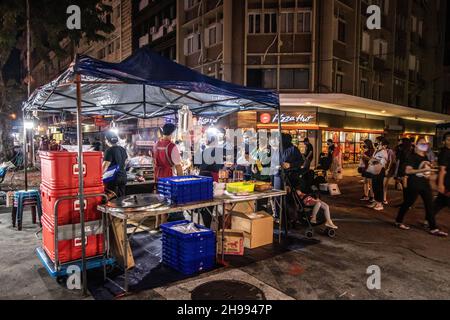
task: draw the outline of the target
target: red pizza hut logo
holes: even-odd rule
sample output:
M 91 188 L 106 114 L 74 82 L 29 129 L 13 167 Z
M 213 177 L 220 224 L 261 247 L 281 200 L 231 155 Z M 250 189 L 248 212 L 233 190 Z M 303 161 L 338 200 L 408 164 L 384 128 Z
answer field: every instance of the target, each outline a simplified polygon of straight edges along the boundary
M 265 113 L 260 115 L 260 122 L 263 124 L 268 124 L 270 123 L 272 118 L 270 114 L 269 113 Z

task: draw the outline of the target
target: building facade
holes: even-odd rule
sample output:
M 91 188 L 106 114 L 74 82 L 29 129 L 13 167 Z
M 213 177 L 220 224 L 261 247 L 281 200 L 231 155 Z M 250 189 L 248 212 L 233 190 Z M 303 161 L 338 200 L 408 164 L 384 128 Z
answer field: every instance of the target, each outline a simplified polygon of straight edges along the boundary
M 177 0 L 160 1 L 150 0 L 135 0 L 133 3 L 133 19 L 133 51 L 146 46 L 166 57 L 172 60 L 176 60 L 176 49 L 177 25 L 176 12 Z
M 177 8 L 177 58 L 179 62 L 210 76 L 244 85 L 279 90 L 285 123 L 284 130 L 289 131 L 300 141 L 307 136 L 315 142 L 318 152 L 322 152 L 325 140 L 332 139 L 344 146 L 346 161 L 355 163 L 359 161 L 360 141 L 385 134 L 395 143 L 399 137 L 426 134 L 431 142 L 435 132 L 435 123 L 445 121 L 441 116 L 444 83 L 445 79 L 442 67 L 444 58 L 446 1 L 386 0 L 220 0 L 179 0 Z M 274 115 L 253 113 L 242 115 L 242 123 L 250 124 L 249 118 L 254 118 L 254 129 L 273 129 L 272 123 L 261 123 Z M 368 6 L 373 4 L 380 8 L 381 30 L 367 29 Z

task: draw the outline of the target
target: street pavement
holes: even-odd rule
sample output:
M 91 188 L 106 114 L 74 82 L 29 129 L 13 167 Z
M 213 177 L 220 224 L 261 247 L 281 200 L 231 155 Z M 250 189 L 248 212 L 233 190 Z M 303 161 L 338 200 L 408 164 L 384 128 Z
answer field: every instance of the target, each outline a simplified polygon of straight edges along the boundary
M 390 205 L 381 213 L 365 207 L 366 203 L 358 201 L 362 194 L 362 183 L 359 177 L 347 177 L 339 185 L 343 195 L 334 197 L 324 195 L 323 200 L 330 204 L 335 222 L 339 227 L 336 238 L 331 239 L 317 232 L 314 241 L 304 240 L 304 230 L 291 231 L 291 237 L 297 239 L 294 245 L 289 245 L 289 251 L 275 255 L 270 258 L 237 268 L 221 268 L 211 272 L 161 288 L 145 291 L 122 298 L 125 299 L 190 299 L 190 293 L 196 286 L 209 281 L 227 279 L 241 279 L 260 288 L 269 299 L 296 299 L 300 300 L 319 299 L 450 299 L 450 239 L 437 238 L 428 234 L 422 225 L 424 218 L 423 205 L 419 199 L 408 215 L 406 222 L 413 227 L 409 232 L 394 228 L 394 219 L 401 201 L 401 191 L 390 190 Z M 26 222 L 30 220 L 29 214 L 25 215 L 25 231 L 19 232 L 12 229 L 8 208 L 2 208 L 0 215 L 0 299 L 80 299 L 80 293 L 71 291 L 59 285 L 47 275 L 35 255 L 34 250 L 41 241 L 33 234 L 38 230 Z M 367 282 L 370 275 L 366 272 L 370 266 L 377 266 L 380 271 L 380 289 L 368 289 Z M 450 212 L 447 208 L 438 217 L 439 226 L 446 231 L 450 230 Z

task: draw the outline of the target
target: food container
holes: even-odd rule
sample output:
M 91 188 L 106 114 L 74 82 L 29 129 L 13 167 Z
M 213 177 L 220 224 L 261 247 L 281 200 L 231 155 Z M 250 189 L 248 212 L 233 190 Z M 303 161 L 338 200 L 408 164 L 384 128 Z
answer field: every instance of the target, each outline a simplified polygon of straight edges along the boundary
M 228 183 L 227 186 L 227 192 L 232 193 L 250 193 L 254 192 L 255 188 L 255 183 L 245 182 L 237 182 L 233 183 Z
M 255 191 L 262 192 L 270 190 L 274 189 L 273 188 L 271 184 L 272 183 L 266 182 L 256 182 L 255 185 Z

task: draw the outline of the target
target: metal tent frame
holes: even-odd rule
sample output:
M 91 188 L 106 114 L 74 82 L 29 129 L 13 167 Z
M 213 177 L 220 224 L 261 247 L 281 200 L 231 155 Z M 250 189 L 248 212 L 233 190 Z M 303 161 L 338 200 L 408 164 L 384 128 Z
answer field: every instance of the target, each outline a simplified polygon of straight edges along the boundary
M 23 107 L 24 119 L 26 114 L 37 111 L 42 112 L 59 113 L 63 111 L 76 113 L 78 153 L 78 163 L 83 163 L 82 128 L 82 116 L 109 115 L 145 119 L 157 118 L 175 114 L 184 106 L 188 106 L 194 115 L 219 118 L 236 112 L 250 110 L 275 110 L 278 114 L 278 129 L 281 135 L 280 109 L 278 94 L 271 90 L 255 89 L 239 86 L 208 77 L 160 56 L 147 49 L 141 50 L 120 64 L 108 63 L 85 56 L 78 55 L 69 68 L 53 81 L 35 90 Z M 85 217 L 84 206 L 80 206 L 81 241 L 82 251 L 82 271 L 83 295 L 87 294 L 85 226 Z M 78 196 L 80 203 L 84 203 L 85 196 L 84 187 L 83 170 L 79 170 L 79 189 Z M 153 70 L 157 73 L 157 77 L 151 78 Z M 165 73 L 166 69 L 180 74 Z M 148 65 L 149 61 L 155 61 L 153 65 Z M 280 153 L 284 151 L 280 142 Z

